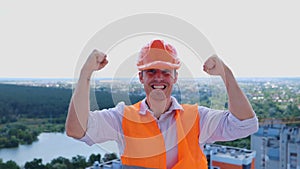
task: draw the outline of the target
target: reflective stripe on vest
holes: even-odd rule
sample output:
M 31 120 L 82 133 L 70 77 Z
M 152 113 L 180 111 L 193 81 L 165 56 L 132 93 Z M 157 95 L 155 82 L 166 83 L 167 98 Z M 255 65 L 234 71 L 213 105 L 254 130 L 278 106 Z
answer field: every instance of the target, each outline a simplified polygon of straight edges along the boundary
M 122 126 L 124 134 L 125 144 L 123 156 L 121 156 L 122 164 L 125 167 L 135 166 L 137 168 L 153 168 L 166 169 L 166 152 L 164 138 L 153 116 L 148 112 L 144 115 L 139 115 L 141 101 L 133 105 L 124 107 L 124 114 L 122 122 Z M 175 115 L 177 131 L 178 149 L 178 161 L 172 169 L 180 169 L 185 168 L 194 169 L 207 169 L 207 161 L 205 156 L 201 150 L 199 144 L 199 137 L 200 133 L 199 122 L 200 119 L 197 105 L 182 105 L 184 111 L 177 110 Z

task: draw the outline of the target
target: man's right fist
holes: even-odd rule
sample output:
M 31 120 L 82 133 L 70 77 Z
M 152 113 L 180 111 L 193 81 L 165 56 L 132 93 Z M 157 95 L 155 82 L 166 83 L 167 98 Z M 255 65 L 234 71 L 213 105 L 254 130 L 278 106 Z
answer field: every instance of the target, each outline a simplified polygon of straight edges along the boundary
M 92 73 L 94 71 L 100 70 L 105 67 L 108 63 L 108 60 L 105 58 L 107 57 L 106 54 L 103 53 L 95 49 L 94 49 L 87 59 L 84 65 L 83 66 L 82 70 L 86 71 L 90 73 Z

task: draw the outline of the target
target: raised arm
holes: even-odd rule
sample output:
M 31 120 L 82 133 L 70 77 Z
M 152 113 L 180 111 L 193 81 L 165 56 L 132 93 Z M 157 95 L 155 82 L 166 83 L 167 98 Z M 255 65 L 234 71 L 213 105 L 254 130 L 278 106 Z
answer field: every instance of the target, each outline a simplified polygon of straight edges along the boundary
M 255 116 L 255 114 L 249 101 L 245 95 L 240 88 L 232 72 L 228 66 L 224 64 L 224 63 L 220 58 L 215 55 L 207 59 L 203 66 L 203 70 L 209 74 L 212 75 L 220 75 L 226 87 L 227 92 L 228 96 L 229 106 L 229 111 L 236 117 L 241 120 L 243 120 L 251 118 Z
M 106 66 L 108 62 L 105 54 L 96 50 L 94 50 L 89 56 L 82 68 L 81 70 L 79 79 L 76 87 L 73 94 L 70 102 L 69 107 L 68 113 L 65 126 L 67 135 L 74 138 L 82 138 L 84 135 L 86 131 L 87 127 L 88 116 L 90 109 L 90 102 L 89 98 L 90 92 L 90 80 L 91 76 L 94 71 L 100 70 Z

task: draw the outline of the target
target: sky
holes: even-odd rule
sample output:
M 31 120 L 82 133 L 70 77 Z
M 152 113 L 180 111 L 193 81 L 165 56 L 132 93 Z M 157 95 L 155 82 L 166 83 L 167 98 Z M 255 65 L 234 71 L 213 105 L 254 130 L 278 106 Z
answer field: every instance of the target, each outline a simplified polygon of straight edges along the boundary
M 96 35 L 109 25 L 129 16 L 146 13 L 158 13 L 179 18 L 192 25 L 204 35 L 216 54 L 229 66 L 237 77 L 300 77 L 299 59 L 300 55 L 299 49 L 300 41 L 299 3 L 295 0 L 288 1 L 266 0 L 240 1 L 236 0 L 220 1 L 213 0 L 209 1 L 192 1 L 194 2 L 168 0 L 164 1 L 158 0 L 146 1 L 134 0 L 118 1 L 114 0 L 108 1 L 76 1 L 66 0 L 62 1 L 56 0 L 46 1 L 30 0 L 26 1 L 16 0 L 7 1 L 3 0 L 0 3 L 0 78 L 72 78 L 78 76 L 78 71 L 90 51 L 84 52 Z M 124 38 L 122 42 L 114 45 L 108 53 L 109 65 L 96 75 L 100 77 L 111 77 L 116 76 L 116 72 L 122 72 L 121 67 L 127 66 L 118 49 L 131 48 L 135 51 L 130 51 L 133 57 L 137 50 L 154 37 L 144 34 Z M 202 72 L 203 60 L 194 61 L 192 56 L 191 59 L 184 58 L 184 65 L 191 68 L 192 72 Z M 168 39 L 179 46 L 177 50 L 181 49 L 182 43 L 173 39 Z M 188 51 L 177 51 L 182 56 L 186 56 Z M 100 50 L 101 46 L 94 45 Z M 198 74 L 202 76 L 203 72 Z

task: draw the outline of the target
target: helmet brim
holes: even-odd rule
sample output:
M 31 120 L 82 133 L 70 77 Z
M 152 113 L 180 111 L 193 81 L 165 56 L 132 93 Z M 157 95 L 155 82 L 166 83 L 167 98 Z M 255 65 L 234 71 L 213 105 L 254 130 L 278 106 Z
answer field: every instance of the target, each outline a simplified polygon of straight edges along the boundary
M 138 66 L 138 69 L 139 71 L 151 69 L 172 69 L 170 70 L 174 69 L 176 70 L 180 68 L 180 63 L 176 64 L 173 64 L 169 62 L 159 61 L 156 61 L 143 65 Z

